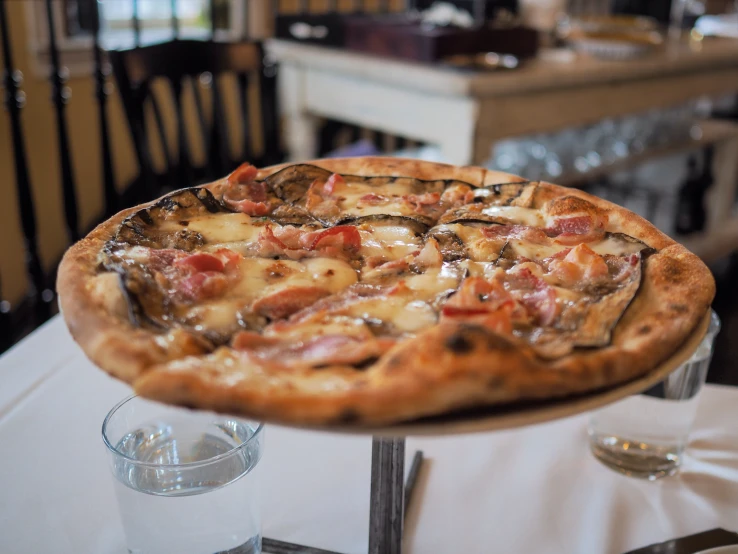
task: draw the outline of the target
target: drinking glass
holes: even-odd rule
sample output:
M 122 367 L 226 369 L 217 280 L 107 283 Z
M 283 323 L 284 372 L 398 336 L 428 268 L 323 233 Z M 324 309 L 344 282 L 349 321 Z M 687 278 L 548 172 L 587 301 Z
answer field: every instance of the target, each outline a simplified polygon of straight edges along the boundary
M 263 446 L 263 425 L 235 417 L 162 405 L 136 396 L 132 396 L 118 403 L 105 418 L 102 429 L 103 440 L 110 454 L 110 463 L 129 554 L 259 554 L 261 550 L 260 478 L 258 466 Z
M 626 475 L 653 480 L 676 473 L 682 464 L 690 430 L 694 420 L 701 390 L 706 380 L 707 371 L 711 360 L 714 340 L 720 328 L 720 321 L 717 315 L 712 311 L 710 325 L 705 337 L 689 360 L 675 370 L 664 380 L 642 394 L 632 396 L 591 413 L 588 427 L 590 448 L 595 457 L 607 466 Z

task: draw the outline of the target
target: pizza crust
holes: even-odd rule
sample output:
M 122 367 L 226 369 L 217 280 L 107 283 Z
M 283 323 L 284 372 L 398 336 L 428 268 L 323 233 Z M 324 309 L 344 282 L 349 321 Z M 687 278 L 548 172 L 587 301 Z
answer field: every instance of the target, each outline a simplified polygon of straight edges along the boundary
M 610 347 L 595 349 L 578 349 L 571 355 L 553 361 L 537 358 L 530 346 L 513 337 L 501 336 L 475 324 L 445 322 L 399 344 L 363 372 L 351 367 L 333 367 L 275 375 L 250 366 L 226 347 L 206 355 L 211 348 L 198 337 L 179 328 L 163 336 L 134 326 L 121 315 L 120 291 L 111 279 L 97 280 L 98 254 L 125 217 L 152 203 L 126 210 L 101 225 L 67 252 L 59 268 L 58 288 L 62 310 L 72 335 L 92 361 L 115 377 L 133 385 L 138 394 L 165 402 L 287 423 L 375 425 L 392 423 L 464 408 L 524 400 L 556 398 L 616 385 L 647 373 L 677 350 L 707 312 L 714 295 L 714 281 L 707 267 L 694 255 L 638 216 L 608 202 L 576 190 L 540 182 L 533 207 L 564 196 L 582 200 L 608 216 L 607 231 L 627 233 L 657 250 L 645 260 L 641 289 L 616 325 Z M 373 157 L 319 160 L 310 163 L 337 173 L 367 176 L 408 176 L 426 180 L 455 179 L 479 186 L 526 181 L 519 177 L 483 169 L 391 158 Z M 290 164 L 261 169 L 257 178 L 262 179 Z M 226 183 L 223 179 L 205 186 L 215 193 Z

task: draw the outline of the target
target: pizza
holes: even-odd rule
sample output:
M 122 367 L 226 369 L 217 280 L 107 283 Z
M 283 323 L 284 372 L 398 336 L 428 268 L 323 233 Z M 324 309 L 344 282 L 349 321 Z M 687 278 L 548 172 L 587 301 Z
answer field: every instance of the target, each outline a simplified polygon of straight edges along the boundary
M 299 425 L 386 425 L 475 408 L 561 398 L 611 387 L 649 373 L 678 349 L 706 314 L 714 295 L 714 278 L 701 260 L 634 213 L 583 192 L 490 170 L 392 158 L 370 157 L 321 160 L 258 169 L 246 163 L 218 182 L 180 190 L 113 216 L 66 252 L 57 275 L 60 304 L 70 332 L 94 364 L 131 385 L 139 395 L 167 403 Z

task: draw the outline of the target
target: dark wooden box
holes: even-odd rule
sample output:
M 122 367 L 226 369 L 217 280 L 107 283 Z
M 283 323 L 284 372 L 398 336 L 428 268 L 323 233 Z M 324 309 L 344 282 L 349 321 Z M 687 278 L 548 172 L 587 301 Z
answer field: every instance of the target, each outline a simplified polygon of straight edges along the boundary
M 501 27 L 487 26 L 469 29 L 446 27 L 428 27 L 404 18 L 352 16 L 345 19 L 345 44 L 348 49 L 382 56 L 427 62 L 434 62 L 450 56 L 486 52 L 511 54 L 524 58 L 534 56 L 538 49 L 538 33 L 532 29 L 521 27 Z

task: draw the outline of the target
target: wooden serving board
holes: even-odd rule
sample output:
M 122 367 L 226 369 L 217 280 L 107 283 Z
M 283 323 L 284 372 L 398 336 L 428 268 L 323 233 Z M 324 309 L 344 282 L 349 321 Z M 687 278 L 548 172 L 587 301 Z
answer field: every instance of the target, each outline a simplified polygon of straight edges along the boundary
M 379 437 L 433 436 L 476 433 L 516 428 L 560 419 L 596 409 L 631 395 L 640 393 L 659 383 L 691 357 L 705 336 L 710 324 L 711 313 L 709 309 L 695 330 L 679 349 L 670 358 L 646 375 L 618 386 L 590 394 L 576 396 L 554 401 L 522 403 L 508 406 L 462 412 L 445 416 L 432 417 L 392 426 L 378 427 L 343 426 L 299 427 L 307 429 L 340 433 L 372 435 Z

